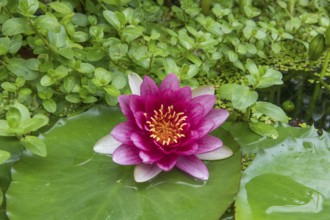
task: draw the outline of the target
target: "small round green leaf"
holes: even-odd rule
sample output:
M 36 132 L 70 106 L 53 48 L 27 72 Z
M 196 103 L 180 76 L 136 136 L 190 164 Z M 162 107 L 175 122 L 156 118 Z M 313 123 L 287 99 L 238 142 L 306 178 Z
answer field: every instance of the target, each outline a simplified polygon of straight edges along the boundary
M 56 17 L 55 16 L 46 14 L 47 15 L 41 15 L 37 17 L 36 22 L 36 23 L 39 29 L 40 28 L 45 29 L 56 33 L 60 32 L 61 28 L 61 27 Z
M 52 2 L 49 4 L 51 8 L 55 10 L 57 12 L 64 14 L 69 14 L 74 11 L 73 10 L 71 4 L 69 2 L 65 3 L 67 2 L 63 2 L 55 1 L 57 2 Z
M 225 84 L 221 86 L 220 86 L 218 90 L 220 97 L 224 99 L 230 100 L 232 103 L 234 108 L 241 110 L 243 110 L 252 105 L 257 101 L 258 97 L 258 93 L 254 91 L 250 91 L 249 87 L 247 86 L 235 84 Z
M 0 39 L 0 55 L 2 55 L 6 54 L 9 50 L 11 46 L 11 40 L 7 37 L 3 37 L 1 38 Z
M 46 116 L 42 114 L 37 114 L 32 118 L 26 121 L 26 123 L 22 125 L 22 127 L 24 132 L 23 134 L 29 133 L 33 131 L 37 131 L 40 128 L 48 124 L 49 120 L 50 119 Z
M 65 96 L 65 98 L 68 102 L 75 103 L 79 103 L 81 100 L 78 94 L 69 94 Z
M 4 163 L 4 162 L 10 158 L 11 154 L 10 153 L 6 151 L 0 150 L 0 164 Z M 2 200 L 2 196 L 0 194 L 0 196 Z M 1 202 L 0 200 L 0 204 L 1 206 Z M 1 192 L 1 188 L 0 190 Z
M 20 58 L 12 58 L 8 61 L 8 65 L 6 66 L 10 72 L 14 73 L 17 76 L 22 77 L 26 80 L 33 80 L 37 78 L 38 78 L 39 74 L 38 72 L 34 70 L 34 66 L 32 66 L 32 63 L 36 63 L 37 62 L 27 60 Z
M 109 48 L 109 55 L 112 60 L 116 61 L 120 59 L 125 56 L 128 51 L 128 46 L 127 44 L 119 43 L 114 43 L 116 44 L 111 44 Z
M 34 14 L 37 10 L 39 8 L 39 4 L 38 0 L 20 0 L 19 3 L 18 9 L 19 9 L 21 13 L 27 16 L 29 16 L 34 15 Z
M 115 13 L 111 11 L 107 10 L 105 11 L 103 11 L 103 15 L 108 22 L 118 31 L 120 30 L 121 26 L 121 24 Z
M 268 116 L 276 121 L 279 121 L 284 123 L 288 123 L 289 118 L 281 108 L 273 104 L 268 102 L 259 101 L 254 105 L 255 111 Z
M 106 85 L 103 89 L 110 95 L 116 97 L 120 95 L 121 94 L 119 89 L 112 85 Z
M 33 33 L 33 29 L 30 24 L 26 18 L 10 18 L 3 23 L 2 28 L 2 34 L 6 36 L 10 36 L 17 35 L 23 33 L 28 35 Z
M 249 127 L 252 131 L 261 136 L 263 136 L 275 139 L 278 137 L 278 133 L 277 131 L 272 125 L 266 124 L 263 122 L 251 122 L 250 124 L 249 122 Z
M 22 117 L 20 111 L 16 108 L 14 107 L 10 107 L 7 112 L 6 115 L 6 119 L 9 126 L 9 127 L 14 128 L 18 128 L 16 127 L 20 126 Z
M 56 102 L 52 99 L 45 99 L 47 100 L 43 100 L 42 103 L 43 106 L 48 112 L 53 113 L 56 111 L 57 107 L 57 106 Z
M 47 151 L 45 142 L 39 138 L 35 136 L 27 136 L 21 139 L 20 140 L 20 141 L 26 148 L 28 150 L 34 154 L 38 155 L 42 157 L 46 157 L 47 155 Z
M 325 50 L 325 39 L 323 35 L 321 34 L 317 34 L 319 35 L 315 36 L 309 45 L 308 54 L 310 60 L 317 60 L 322 55 Z

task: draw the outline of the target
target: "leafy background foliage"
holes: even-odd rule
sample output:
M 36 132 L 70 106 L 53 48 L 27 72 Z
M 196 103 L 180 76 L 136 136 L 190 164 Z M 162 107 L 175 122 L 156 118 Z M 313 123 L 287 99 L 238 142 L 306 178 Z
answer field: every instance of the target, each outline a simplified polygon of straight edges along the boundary
M 304 130 L 277 126 L 281 123 L 304 127 L 313 122 L 319 128 L 329 129 L 330 103 L 329 99 L 330 51 L 330 4 L 327 0 L 253 1 L 223 0 L 178 1 L 170 0 L 97 0 L 65 0 L 61 1 L 35 0 L 0 0 L 0 137 L 0 184 L 3 197 L 0 218 L 5 218 L 6 192 L 11 181 L 10 168 L 18 161 L 18 167 L 30 160 L 32 164 L 41 161 L 49 162 L 52 154 L 48 141 L 38 135 L 48 130 L 58 119 L 78 115 L 98 104 L 116 106 L 118 96 L 130 92 L 127 83 L 127 74 L 132 72 L 150 76 L 159 82 L 170 72 L 174 72 L 180 79 L 182 84 L 194 87 L 211 84 L 215 86 L 218 100 L 216 106 L 230 110 L 230 122 L 244 122 L 228 129 L 242 147 L 243 155 L 242 166 L 244 170 L 256 156 L 254 163 L 257 171 L 263 164 L 261 146 L 272 147 L 280 159 L 271 160 L 275 165 L 292 156 L 293 152 L 286 154 L 277 152 L 282 141 L 288 140 L 305 138 Z M 246 203 L 241 192 L 255 193 L 254 188 L 278 177 L 287 184 L 303 184 L 301 179 L 285 179 L 280 171 L 257 179 L 247 187 L 246 182 L 249 177 L 243 179 L 237 204 L 238 212 L 254 205 Z M 310 186 L 294 193 L 299 194 L 307 188 L 323 193 L 322 188 Z M 314 132 L 310 137 L 312 145 L 319 142 L 318 135 Z M 301 149 L 302 154 L 317 160 L 317 155 Z M 250 144 L 249 137 L 254 137 L 259 145 Z M 253 174 L 250 168 L 243 172 L 248 176 Z M 318 163 L 312 163 L 315 169 L 319 168 Z M 260 170 L 252 175 L 259 175 L 264 171 Z M 273 196 L 269 195 L 268 199 L 272 202 Z M 258 212 L 265 207 L 257 207 Z M 329 196 L 323 195 L 326 202 Z M 297 144 L 297 149 L 301 148 L 301 144 Z M 25 155 L 21 163 L 23 151 Z M 266 217 L 259 213 L 260 218 Z

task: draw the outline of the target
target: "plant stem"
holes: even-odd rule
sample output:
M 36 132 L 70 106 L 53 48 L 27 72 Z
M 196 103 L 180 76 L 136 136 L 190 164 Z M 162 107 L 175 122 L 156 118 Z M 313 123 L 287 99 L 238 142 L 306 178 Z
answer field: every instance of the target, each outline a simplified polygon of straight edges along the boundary
M 316 102 L 319 96 L 320 96 L 320 92 L 321 84 L 326 73 L 327 68 L 330 60 L 330 47 L 329 49 L 328 47 L 327 52 L 320 76 L 320 82 L 317 83 L 314 89 L 313 96 L 312 94 L 312 99 L 308 108 L 307 111 L 305 119 L 305 121 L 309 122 L 308 121 L 310 120 L 315 107 Z
M 299 77 L 300 79 L 299 83 L 298 81 L 297 98 L 295 104 L 294 117 L 297 118 L 300 112 L 301 112 L 303 95 L 304 89 L 305 79 L 305 75 L 304 73 L 303 77 Z
M 204 15 L 209 15 L 210 6 L 211 4 L 211 0 L 201 0 L 201 4 L 202 12 Z

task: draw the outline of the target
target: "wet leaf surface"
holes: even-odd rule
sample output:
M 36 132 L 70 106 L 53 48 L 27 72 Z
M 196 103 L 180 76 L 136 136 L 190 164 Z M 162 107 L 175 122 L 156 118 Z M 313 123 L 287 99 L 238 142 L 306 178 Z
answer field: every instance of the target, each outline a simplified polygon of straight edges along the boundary
M 329 133 L 324 132 L 323 136 L 319 137 L 314 128 L 294 128 L 280 125 L 277 129 L 279 133 L 279 138 L 274 140 L 257 137 L 253 132 L 248 133 L 247 126 L 240 124 L 226 124 L 226 129 L 231 131 L 236 140 L 243 148 L 243 152 L 248 153 L 256 153 L 256 157 L 249 167 L 244 172 L 241 182 L 241 186 L 236 203 L 236 220 L 298 220 L 327 220 L 330 216 L 330 192 L 329 188 L 330 176 L 330 138 Z M 243 131 L 245 135 L 241 135 Z
M 38 220 L 51 219 L 89 220 L 116 219 L 165 219 L 219 219 L 231 203 L 239 187 L 240 171 L 240 151 L 229 133 L 219 128 L 215 134 L 221 138 L 227 146 L 231 147 L 235 153 L 232 157 L 224 160 L 206 163 L 210 173 L 210 178 L 208 182 L 200 182 L 193 179 L 182 172 L 175 170 L 168 173 L 164 172 L 153 180 L 143 184 L 133 182 L 133 166 L 120 166 L 112 162 L 111 157 L 94 153 L 92 149 L 95 142 L 109 132 L 114 125 L 124 120 L 123 116 L 117 109 L 100 107 L 66 120 L 60 120 L 54 127 L 44 134 L 44 140 L 47 145 L 48 154 L 46 158 L 26 154 L 14 167 L 12 176 L 13 180 L 7 193 L 7 214 L 11 220 L 30 219 Z

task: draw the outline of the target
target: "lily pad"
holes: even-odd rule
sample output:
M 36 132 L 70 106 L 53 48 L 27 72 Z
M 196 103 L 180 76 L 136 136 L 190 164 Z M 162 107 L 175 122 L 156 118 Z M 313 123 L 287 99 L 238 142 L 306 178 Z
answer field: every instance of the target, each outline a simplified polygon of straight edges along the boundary
M 208 162 L 207 166 L 211 175 L 207 182 L 200 182 L 193 179 L 182 172 L 175 170 L 168 173 L 164 172 L 152 180 L 146 183 L 135 183 L 133 176 L 133 166 L 121 166 L 112 162 L 111 157 L 95 154 L 92 149 L 95 142 L 110 131 L 117 124 L 125 119 L 118 109 L 101 107 L 91 109 L 87 112 L 69 119 L 57 122 L 54 127 L 43 135 L 44 140 L 47 145 L 48 156 L 44 158 L 27 154 L 14 166 L 12 176 L 13 180 L 7 193 L 7 214 L 11 220 L 30 219 L 36 220 L 55 219 L 83 220 L 128 219 L 132 220 L 137 219 L 205 219 L 216 220 L 221 216 L 232 202 L 239 187 L 240 173 L 240 153 L 239 148 L 232 138 L 230 134 L 221 129 L 216 130 L 215 135 L 220 136 L 226 145 L 231 147 L 234 152 L 233 156 L 224 160 Z
M 244 172 L 241 182 L 241 187 L 235 204 L 236 208 L 236 220 L 298 220 L 325 220 L 329 219 L 330 207 L 330 192 L 329 188 L 330 178 L 330 134 L 325 132 L 320 138 L 314 128 L 295 128 L 281 125 L 277 129 L 279 133 L 279 138 L 275 140 L 271 140 L 263 138 L 255 139 L 254 135 L 250 134 L 245 130 L 246 134 L 244 138 L 237 136 L 236 140 L 243 146 L 245 152 L 252 152 L 256 153 L 255 159 Z M 226 129 L 231 130 L 233 134 L 237 132 L 237 126 L 243 132 L 245 125 L 239 124 L 231 127 L 226 124 Z

